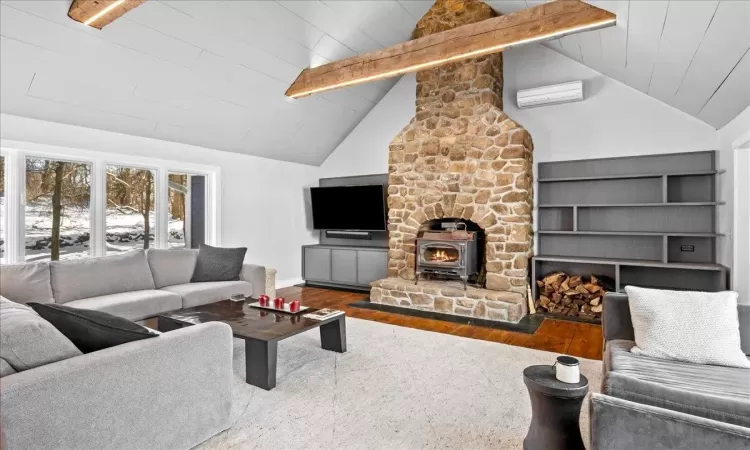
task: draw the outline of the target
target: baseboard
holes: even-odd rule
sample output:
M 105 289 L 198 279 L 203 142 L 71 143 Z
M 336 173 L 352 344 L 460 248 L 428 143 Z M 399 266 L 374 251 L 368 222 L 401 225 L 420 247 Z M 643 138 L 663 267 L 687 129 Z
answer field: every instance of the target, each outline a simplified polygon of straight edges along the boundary
M 304 282 L 305 281 L 301 278 L 293 278 L 295 279 L 277 280 L 276 281 L 276 289 L 279 289 L 294 286 Z

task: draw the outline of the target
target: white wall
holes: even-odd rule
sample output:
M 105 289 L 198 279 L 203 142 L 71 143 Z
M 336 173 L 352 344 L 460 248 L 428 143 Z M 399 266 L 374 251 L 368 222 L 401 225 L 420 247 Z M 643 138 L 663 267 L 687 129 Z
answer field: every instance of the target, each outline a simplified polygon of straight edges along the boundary
M 734 256 L 732 289 L 738 292 L 742 303 L 750 304 L 750 177 L 746 176 L 750 173 L 750 140 L 739 148 L 734 150 L 735 164 L 735 175 L 736 185 L 734 190 L 736 201 L 734 213 Z
M 523 126 L 533 135 L 535 162 L 682 152 L 719 149 L 719 143 L 715 129 L 699 120 L 540 45 L 530 45 L 504 52 L 504 111 Z M 329 176 L 381 173 L 387 169 L 387 149 L 389 141 L 413 118 L 416 85 L 414 74 L 403 77 L 327 159 L 322 167 Z M 586 99 L 582 102 L 521 110 L 516 107 L 515 94 L 517 90 L 564 82 L 583 79 Z
M 248 248 L 246 261 L 278 269 L 279 286 L 297 283 L 301 278 L 301 245 L 317 243 L 317 235 L 307 229 L 305 198 L 305 188 L 317 184 L 320 169 L 316 167 L 226 152 L 200 147 L 117 133 L 0 114 L 0 136 L 5 146 L 8 140 L 112 153 L 125 154 L 216 166 L 220 168 L 220 228 L 221 244 L 225 246 L 244 246 Z
M 388 147 L 391 141 L 409 122 L 415 114 L 416 84 L 415 74 L 406 74 L 394 86 L 329 156 L 321 166 L 322 172 L 321 177 L 351 176 L 386 173 L 388 169 Z
M 534 141 L 534 157 L 536 162 L 697 151 L 717 149 L 718 144 L 714 128 L 693 117 L 540 45 L 530 45 L 511 50 L 504 54 L 504 111 L 529 131 Z M 517 108 L 515 97 L 517 90 L 565 82 L 583 79 L 585 100 L 581 102 L 521 110 Z
M 750 304 L 750 179 L 748 175 L 750 171 L 750 106 L 717 132 L 722 158 L 733 163 L 733 170 L 728 170 L 724 176 L 725 184 L 719 186 L 720 192 L 723 198 L 732 200 L 723 208 L 732 209 L 733 222 L 731 235 L 724 240 L 719 250 L 725 253 L 731 253 L 733 257 L 732 289 L 740 293 L 740 301 Z
M 748 141 L 750 141 L 750 107 L 748 107 L 735 118 L 723 127 L 717 131 L 720 146 L 723 149 L 730 149 L 739 146 Z

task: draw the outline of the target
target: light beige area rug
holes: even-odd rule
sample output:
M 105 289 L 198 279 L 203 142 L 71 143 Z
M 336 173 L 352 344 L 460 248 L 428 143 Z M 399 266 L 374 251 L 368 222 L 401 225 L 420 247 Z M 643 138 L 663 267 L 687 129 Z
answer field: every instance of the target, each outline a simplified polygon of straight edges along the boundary
M 269 392 L 244 383 L 244 341 L 235 340 L 234 357 L 235 379 L 231 428 L 198 446 L 200 450 L 243 449 L 521 449 L 531 416 L 528 394 L 522 378 L 522 370 L 529 365 L 553 364 L 556 354 L 502 344 L 401 327 L 347 317 L 348 353 L 338 354 L 321 349 L 318 329 L 312 330 L 279 343 L 277 388 Z M 581 360 L 581 372 L 588 377 L 591 391 L 598 391 L 601 375 L 601 361 Z M 584 442 L 588 443 L 588 398 L 582 408 L 581 425 Z

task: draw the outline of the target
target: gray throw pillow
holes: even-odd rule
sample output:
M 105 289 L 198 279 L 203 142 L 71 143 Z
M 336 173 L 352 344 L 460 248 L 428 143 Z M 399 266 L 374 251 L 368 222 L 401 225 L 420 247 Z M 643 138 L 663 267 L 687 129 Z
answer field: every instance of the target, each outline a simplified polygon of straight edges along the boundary
M 147 258 L 155 284 L 157 290 L 164 287 L 185 284 L 189 283 L 191 279 L 195 269 L 198 252 L 197 250 L 148 249 L 147 254 Z
M 0 358 L 0 378 L 16 373 L 16 372 L 9 364 L 5 359 Z
M 201 244 L 199 251 L 195 269 L 191 281 L 193 282 L 237 281 L 241 272 L 247 248 L 220 248 L 207 245 Z
M 76 300 L 107 295 L 140 290 L 151 290 L 155 288 L 154 282 L 144 250 L 140 249 L 116 255 L 94 258 L 87 258 L 79 260 L 59 261 L 54 261 L 50 263 L 52 286 L 55 302 L 61 304 Z
M 63 305 L 30 303 L 29 305 L 41 316 L 52 324 L 83 352 L 88 353 L 143 339 L 156 337 L 159 335 L 150 333 L 148 329 L 129 320 L 100 311 L 69 307 Z
M 33 263 L 14 265 L 4 265 L 0 266 L 0 295 L 14 302 L 24 304 L 29 302 L 48 303 L 54 302 L 51 286 L 50 277 L 50 270 L 48 262 L 38 262 Z
M 82 354 L 74 344 L 50 323 L 41 317 L 29 307 L 8 300 L 0 297 L 0 349 L 0 357 L 4 360 L 17 372 L 23 371 L 80 355 Z

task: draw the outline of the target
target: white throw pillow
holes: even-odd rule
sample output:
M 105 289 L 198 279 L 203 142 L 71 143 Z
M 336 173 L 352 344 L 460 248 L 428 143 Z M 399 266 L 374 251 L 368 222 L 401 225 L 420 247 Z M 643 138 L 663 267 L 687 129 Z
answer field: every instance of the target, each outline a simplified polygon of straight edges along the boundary
M 750 368 L 750 361 L 741 350 L 737 302 L 738 293 L 729 291 L 713 293 L 707 292 L 673 291 L 627 286 L 625 289 L 628 297 L 636 344 L 630 351 L 635 354 L 700 364 L 707 364 L 746 368 Z

